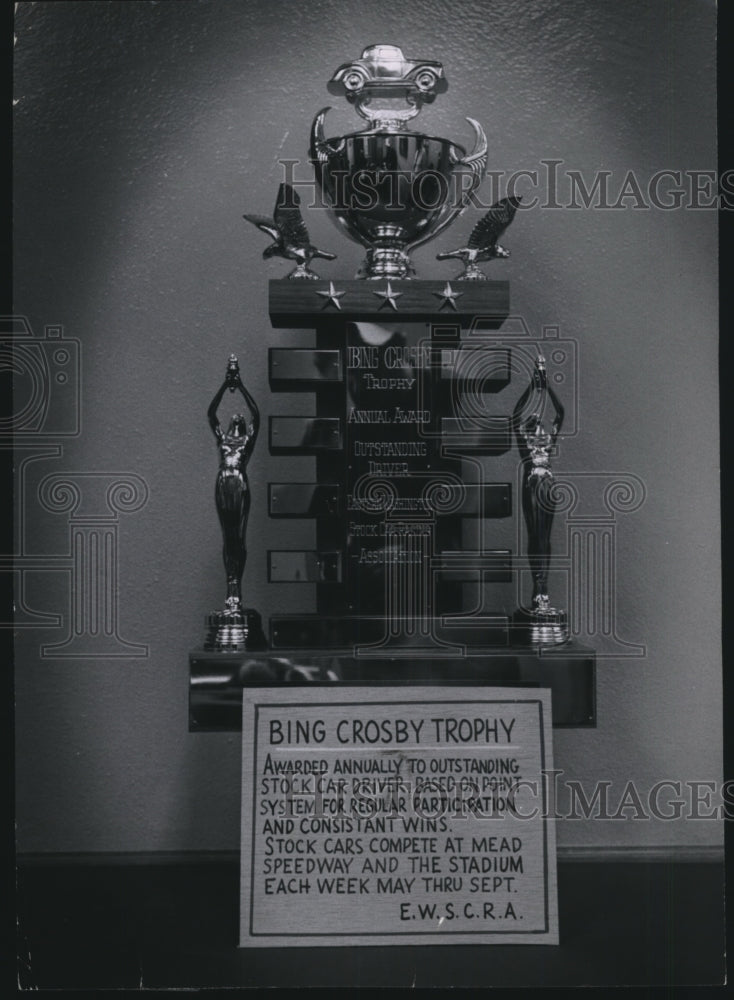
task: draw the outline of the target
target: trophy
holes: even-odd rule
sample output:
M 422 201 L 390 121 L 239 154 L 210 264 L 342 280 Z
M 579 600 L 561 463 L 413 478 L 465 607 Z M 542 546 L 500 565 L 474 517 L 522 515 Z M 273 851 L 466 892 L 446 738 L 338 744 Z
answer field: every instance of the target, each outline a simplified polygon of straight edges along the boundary
M 246 533 L 251 501 L 251 495 L 247 475 L 247 467 L 258 437 L 260 418 L 257 405 L 241 380 L 237 358 L 231 354 L 223 382 L 208 408 L 208 420 L 219 449 L 220 461 L 215 490 L 216 506 L 223 537 L 223 558 L 226 575 L 227 589 L 224 609 L 207 615 L 208 630 L 204 645 L 206 650 L 237 651 L 260 648 L 265 644 L 259 612 L 242 606 L 241 582 L 247 560 Z M 228 391 L 242 396 L 249 411 L 249 417 L 239 412 L 233 415 L 226 430 L 222 429 L 217 414 L 224 395 Z
M 548 594 L 548 575 L 551 552 L 551 532 L 556 503 L 553 474 L 550 465 L 550 454 L 555 445 L 564 417 L 563 407 L 547 378 L 544 358 L 539 355 L 529 384 L 517 403 L 513 415 L 513 424 L 523 464 L 522 503 L 528 538 L 528 557 L 533 582 L 532 609 L 518 609 L 513 617 L 513 625 L 523 638 L 527 638 L 533 645 L 553 645 L 565 642 L 569 639 L 566 613 L 551 606 Z M 550 400 L 554 413 L 550 431 L 546 430 L 542 421 L 546 399 Z M 532 397 L 535 397 L 532 413 L 525 419 L 523 415 Z
M 335 223 L 352 239 L 368 248 L 358 278 L 411 278 L 415 272 L 408 253 L 439 234 L 463 211 L 485 174 L 488 142 L 479 122 L 467 117 L 476 134 L 475 150 L 470 154 L 449 139 L 430 136 L 407 128 L 410 121 L 448 87 L 440 62 L 406 59 L 398 46 L 376 44 L 365 49 L 360 59 L 340 66 L 327 85 L 330 93 L 346 97 L 369 126 L 360 131 L 327 139 L 323 128 L 328 106 L 317 114 L 312 125 L 310 155 L 321 190 Z M 396 107 L 389 102 L 403 98 L 407 107 Z
M 410 129 L 411 120 L 449 86 L 439 61 L 410 60 L 394 45 L 373 45 L 334 72 L 327 89 L 345 96 L 365 122 L 362 130 L 329 138 L 323 129 L 328 107 L 317 113 L 311 129 L 310 157 L 323 201 L 335 226 L 367 250 L 357 276 L 314 274 L 312 263 L 335 256 L 311 243 L 295 178 L 280 183 L 272 215 L 245 214 L 244 219 L 270 238 L 261 256 L 295 262 L 295 270 L 269 279 L 269 323 L 284 334 L 268 352 L 269 411 L 266 434 L 273 479 L 262 483 L 257 498 L 265 530 L 265 561 L 253 569 L 269 607 L 266 642 L 257 613 L 243 608 L 239 586 L 246 562 L 245 529 L 251 499 L 245 471 L 258 433 L 257 405 L 242 384 L 234 358 L 209 411 L 221 456 L 216 503 L 223 531 L 227 592 L 225 609 L 210 616 L 206 647 L 191 653 L 191 724 L 202 729 L 239 727 L 242 685 L 319 683 L 372 684 L 537 683 L 554 688 L 556 720 L 587 724 L 593 717 L 593 652 L 569 641 L 565 614 L 550 606 L 547 582 L 554 506 L 549 458 L 563 414 L 540 363 L 520 403 L 502 403 L 501 393 L 513 379 L 512 341 L 497 332 L 510 314 L 510 281 L 489 279 L 479 265 L 510 256 L 500 243 L 521 202 L 514 194 L 499 200 L 437 258 L 462 262 L 464 271 L 450 279 L 416 278 L 410 252 L 441 233 L 466 209 L 487 168 L 487 142 L 481 126 L 471 118 L 477 145 L 471 154 L 453 141 Z M 534 585 L 532 609 L 512 612 L 511 592 L 520 563 L 510 546 L 521 505 L 527 524 Z M 236 416 L 225 435 L 215 416 L 227 389 L 244 395 L 250 418 Z M 515 436 L 522 450 L 525 475 L 520 497 L 514 488 L 512 452 Z M 546 397 L 557 408 L 552 430 L 546 435 L 540 420 Z M 289 346 L 292 331 L 311 331 L 310 338 Z M 541 395 L 531 419 L 525 407 L 534 391 Z

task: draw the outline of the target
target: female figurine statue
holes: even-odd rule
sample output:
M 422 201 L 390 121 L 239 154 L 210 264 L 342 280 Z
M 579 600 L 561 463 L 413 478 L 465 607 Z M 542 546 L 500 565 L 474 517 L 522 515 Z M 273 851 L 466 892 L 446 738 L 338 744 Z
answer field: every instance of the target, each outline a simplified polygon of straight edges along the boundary
M 233 610 L 241 606 L 241 582 L 246 562 L 246 531 L 251 499 L 246 470 L 257 439 L 260 417 L 256 403 L 242 382 L 237 358 L 231 355 L 224 381 L 212 400 L 208 410 L 208 421 L 219 445 L 220 462 L 215 491 L 216 505 L 223 536 L 223 557 L 227 580 L 227 592 L 226 607 Z M 250 411 L 251 421 L 248 426 L 246 418 L 241 412 L 232 416 L 227 432 L 223 432 L 216 414 L 226 389 L 241 392 Z
M 564 408 L 547 379 L 544 357 L 538 355 L 529 385 L 516 404 L 513 414 L 513 423 L 523 464 L 522 503 L 528 536 L 528 555 L 533 583 L 532 608 L 530 614 L 518 612 L 517 618 L 530 625 L 530 637 L 533 642 L 561 642 L 567 639 L 566 615 L 551 607 L 548 592 L 548 578 L 551 550 L 551 530 L 556 503 L 553 494 L 553 475 L 550 465 L 550 453 L 555 444 L 564 419 Z M 542 419 L 546 398 L 550 399 L 554 412 L 550 432 L 546 431 Z M 523 414 L 533 393 L 539 397 L 529 417 L 524 419 Z
M 260 633 L 259 616 L 254 610 L 242 608 L 241 582 L 247 558 L 246 533 L 251 500 L 250 490 L 246 472 L 258 435 L 260 419 L 258 407 L 241 380 L 237 358 L 233 354 L 229 360 L 224 381 L 212 400 L 207 413 L 210 426 L 217 440 L 220 456 L 220 463 L 216 481 L 215 500 L 223 537 L 223 558 L 227 581 L 227 593 L 224 611 L 215 613 L 208 618 L 209 632 L 205 648 L 228 649 L 246 648 Z M 233 415 L 226 431 L 222 430 L 216 414 L 227 388 L 232 393 L 239 391 L 244 398 L 250 413 L 250 422 L 242 412 Z

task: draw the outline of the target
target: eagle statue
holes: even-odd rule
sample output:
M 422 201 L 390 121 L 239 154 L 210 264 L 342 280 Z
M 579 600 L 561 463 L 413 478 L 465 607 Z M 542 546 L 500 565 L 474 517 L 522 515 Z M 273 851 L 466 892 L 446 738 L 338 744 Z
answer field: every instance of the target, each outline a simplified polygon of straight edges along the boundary
M 437 260 L 457 258 L 463 262 L 465 270 L 454 280 L 487 280 L 487 277 L 478 266 L 478 262 L 488 261 L 497 258 L 506 258 L 510 256 L 510 251 L 501 246 L 498 241 L 513 220 L 522 198 L 518 196 L 512 196 L 497 201 L 476 225 L 469 238 L 468 245 L 455 250 L 437 254 Z
M 336 255 L 318 249 L 311 244 L 307 228 L 303 220 L 299 206 L 300 198 L 292 186 L 281 182 L 272 219 L 265 216 L 244 213 L 243 217 L 272 238 L 274 242 L 263 250 L 263 259 L 278 256 L 296 262 L 297 267 L 286 276 L 292 279 L 318 279 L 318 275 L 309 268 L 310 261 L 315 258 L 335 259 Z

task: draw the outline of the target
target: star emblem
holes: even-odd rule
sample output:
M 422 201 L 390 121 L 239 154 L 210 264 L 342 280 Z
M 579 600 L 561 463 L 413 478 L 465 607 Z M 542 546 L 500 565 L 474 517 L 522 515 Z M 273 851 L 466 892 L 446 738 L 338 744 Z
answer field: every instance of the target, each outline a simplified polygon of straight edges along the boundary
M 341 310 L 341 305 L 339 299 L 346 294 L 344 291 L 336 291 L 334 284 L 330 280 L 328 290 L 320 290 L 315 293 L 325 299 L 323 308 L 333 305 L 339 310 Z
M 393 310 L 397 311 L 398 307 L 395 300 L 403 294 L 392 289 L 389 279 L 386 284 L 386 289 L 374 291 L 371 291 L 373 295 L 384 299 L 379 308 L 380 308 L 388 302 Z
M 454 311 L 458 311 L 455 300 L 465 293 L 457 293 L 453 291 L 449 282 L 447 282 L 441 292 L 433 292 L 432 294 L 436 297 L 442 299 L 439 310 L 448 304 Z

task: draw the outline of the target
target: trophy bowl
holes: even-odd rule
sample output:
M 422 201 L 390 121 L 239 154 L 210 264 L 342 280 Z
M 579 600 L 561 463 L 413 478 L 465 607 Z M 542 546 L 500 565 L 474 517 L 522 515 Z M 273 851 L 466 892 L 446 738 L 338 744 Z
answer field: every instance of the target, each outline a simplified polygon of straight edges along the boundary
M 465 169 L 466 150 L 450 140 L 407 131 L 366 131 L 350 134 L 334 140 L 322 140 L 316 123 L 312 144 L 312 159 L 324 199 L 336 224 L 353 240 L 367 247 L 369 252 L 357 276 L 375 278 L 406 278 L 415 274 L 407 251 L 431 238 L 463 209 L 467 189 L 472 189 L 473 174 Z
M 357 276 L 363 278 L 411 278 L 415 272 L 408 252 L 437 235 L 462 212 L 486 171 L 487 145 L 483 129 L 473 118 L 467 118 L 477 136 L 472 154 L 452 141 L 407 129 L 408 122 L 448 87 L 440 62 L 407 59 L 396 45 L 372 45 L 363 51 L 361 58 L 338 68 L 328 86 L 331 93 L 344 95 L 370 127 L 327 140 L 323 124 L 330 107 L 323 108 L 315 117 L 311 129 L 310 157 L 322 195 L 334 222 L 353 240 L 369 248 Z M 406 106 L 395 106 L 402 96 Z

